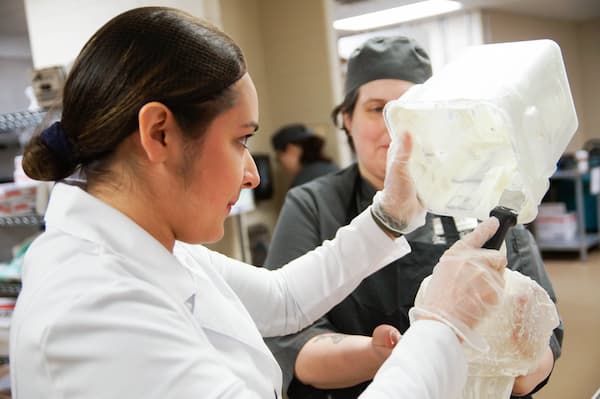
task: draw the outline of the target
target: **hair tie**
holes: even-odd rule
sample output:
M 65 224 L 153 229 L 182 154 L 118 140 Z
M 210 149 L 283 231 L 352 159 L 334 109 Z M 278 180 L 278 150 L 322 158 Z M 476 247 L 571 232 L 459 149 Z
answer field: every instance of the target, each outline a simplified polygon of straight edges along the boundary
M 70 162 L 72 157 L 71 146 L 67 138 L 66 133 L 61 124 L 60 121 L 57 121 L 42 131 L 41 136 L 41 141 L 52 151 L 66 160 Z

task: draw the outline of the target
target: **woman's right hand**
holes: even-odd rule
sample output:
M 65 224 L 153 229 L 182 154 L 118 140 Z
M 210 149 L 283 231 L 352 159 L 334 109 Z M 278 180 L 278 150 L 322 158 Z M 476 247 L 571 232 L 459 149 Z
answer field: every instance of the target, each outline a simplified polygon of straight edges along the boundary
M 483 222 L 472 232 L 454 244 L 451 248 L 446 251 L 434 269 L 431 279 L 424 296 L 422 304 L 411 309 L 411 320 L 422 318 L 432 318 L 446 323 L 464 340 L 476 349 L 487 350 L 487 343 L 477 334 L 473 330 L 484 317 L 499 303 L 504 287 L 503 273 L 507 262 L 505 254 L 496 250 L 484 249 L 480 248 L 496 231 L 499 225 L 498 219 L 492 217 Z

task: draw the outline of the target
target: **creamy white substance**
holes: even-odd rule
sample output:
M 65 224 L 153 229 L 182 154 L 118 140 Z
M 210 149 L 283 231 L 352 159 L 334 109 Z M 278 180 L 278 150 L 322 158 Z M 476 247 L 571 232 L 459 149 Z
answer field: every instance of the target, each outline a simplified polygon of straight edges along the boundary
M 410 161 L 410 172 L 416 186 L 418 194 L 428 209 L 434 213 L 459 217 L 476 217 L 480 219 L 487 218 L 491 209 L 498 205 L 514 205 L 500 203 L 504 190 L 521 192 L 525 200 L 517 210 L 519 215 L 519 222 L 524 223 L 533 220 L 537 214 L 537 206 L 543 195 L 533 193 L 525 183 L 510 138 L 510 124 L 503 112 L 489 104 L 465 100 L 443 106 L 437 105 L 430 108 L 414 108 L 396 107 L 388 112 L 388 122 L 398 130 L 412 132 L 414 146 Z

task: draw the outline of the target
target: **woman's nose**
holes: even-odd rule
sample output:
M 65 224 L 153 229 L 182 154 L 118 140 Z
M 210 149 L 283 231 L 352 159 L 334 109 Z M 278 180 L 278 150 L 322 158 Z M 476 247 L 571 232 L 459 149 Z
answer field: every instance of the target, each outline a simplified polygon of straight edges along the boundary
M 244 174 L 242 187 L 247 188 L 253 188 L 257 187 L 260 182 L 260 178 L 256 164 L 253 158 L 250 153 L 246 152 L 246 163 L 244 169 Z

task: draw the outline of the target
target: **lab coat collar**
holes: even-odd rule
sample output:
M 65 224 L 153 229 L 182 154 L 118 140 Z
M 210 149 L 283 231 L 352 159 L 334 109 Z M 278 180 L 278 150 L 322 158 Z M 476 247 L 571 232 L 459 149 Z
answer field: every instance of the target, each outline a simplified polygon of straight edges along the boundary
M 212 267 L 205 267 L 213 263 L 206 248 L 200 246 L 181 243 L 177 243 L 175 250 L 179 259 L 196 277 L 197 290 L 199 294 L 195 296 L 194 313 L 202 327 L 237 340 L 253 348 L 269 358 L 273 364 L 277 364 L 270 351 L 266 346 L 250 314 L 240 299 L 219 273 Z M 277 365 L 272 374 L 280 378 L 280 369 Z M 224 267 L 233 267 L 238 266 L 231 264 Z M 241 267 L 251 267 L 246 264 Z M 202 261 L 199 257 L 203 257 Z
M 130 271 L 140 278 L 160 287 L 180 304 L 184 304 L 195 292 L 193 280 L 189 271 L 178 262 L 175 256 L 146 231 L 122 213 L 91 195 L 78 186 L 64 183 L 57 183 L 53 189 L 45 218 L 46 227 L 47 231 L 58 230 L 76 236 L 99 245 L 108 251 L 123 257 L 135 265 Z

